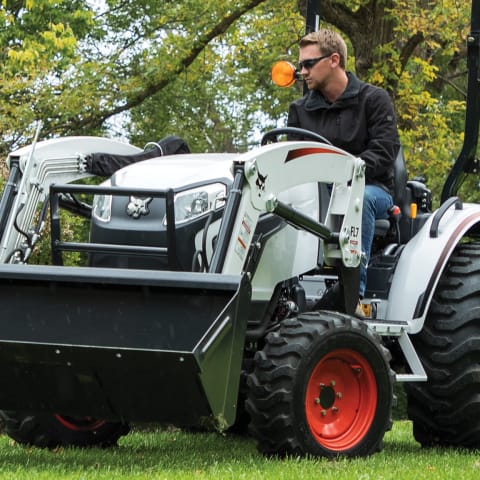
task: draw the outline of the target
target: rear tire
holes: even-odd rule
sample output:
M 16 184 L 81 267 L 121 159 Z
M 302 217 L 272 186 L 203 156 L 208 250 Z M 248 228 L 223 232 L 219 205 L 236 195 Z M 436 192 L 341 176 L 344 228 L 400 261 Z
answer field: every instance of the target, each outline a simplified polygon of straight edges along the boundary
M 458 245 L 441 277 L 423 328 L 419 334 L 412 336 L 412 341 L 426 371 L 428 378 L 428 382 L 412 383 L 406 386 L 408 402 L 408 416 L 412 420 L 414 437 L 422 446 L 447 445 L 475 448 L 480 447 L 480 286 L 480 243 Z
M 115 445 L 118 439 L 129 432 L 129 427 L 125 424 L 87 418 L 83 419 L 76 419 L 64 416 L 49 414 L 28 414 L 20 412 L 6 411 L 0 411 L 0 416 L 5 424 L 5 433 L 19 443 L 45 448 L 53 448 L 61 446 L 72 446 L 85 447 L 90 446 L 107 447 Z
M 332 457 L 340 455 L 351 457 L 368 455 L 381 449 L 384 434 L 391 426 L 391 413 L 393 394 L 393 373 L 389 365 L 389 353 L 381 344 L 378 337 L 362 322 L 346 315 L 329 312 L 314 312 L 283 321 L 278 331 L 267 335 L 265 347 L 256 354 L 254 369 L 248 380 L 249 391 L 246 407 L 251 417 L 250 431 L 257 440 L 259 451 L 269 455 L 308 455 Z

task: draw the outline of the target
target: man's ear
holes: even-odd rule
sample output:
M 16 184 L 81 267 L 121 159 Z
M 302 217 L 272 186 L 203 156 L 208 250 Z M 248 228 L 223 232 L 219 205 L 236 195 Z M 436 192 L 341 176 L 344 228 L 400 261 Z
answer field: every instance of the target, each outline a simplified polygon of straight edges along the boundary
M 340 56 L 339 54 L 335 52 L 330 56 L 331 66 L 334 67 L 338 67 L 340 64 Z

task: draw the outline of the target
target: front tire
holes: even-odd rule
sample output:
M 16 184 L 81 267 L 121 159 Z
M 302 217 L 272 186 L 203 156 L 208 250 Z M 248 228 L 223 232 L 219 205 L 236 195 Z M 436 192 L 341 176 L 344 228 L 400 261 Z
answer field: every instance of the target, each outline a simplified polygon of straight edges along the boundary
M 107 447 L 115 445 L 118 439 L 129 432 L 128 425 L 120 423 L 88 418 L 78 419 L 70 417 L 50 414 L 31 414 L 9 411 L 0 411 L 0 416 L 5 426 L 5 433 L 19 443 L 44 448 L 53 448 L 61 446 L 69 446 L 86 447 L 90 446 Z
M 264 349 L 256 353 L 254 369 L 248 380 L 249 391 L 246 406 L 251 418 L 250 430 L 258 443 L 258 449 L 264 454 L 295 455 L 308 455 L 332 457 L 340 455 L 351 457 L 365 456 L 380 450 L 385 432 L 391 427 L 391 412 L 393 396 L 393 373 L 389 365 L 389 353 L 381 344 L 378 337 L 361 321 L 343 314 L 328 312 L 313 312 L 283 321 L 278 331 L 267 335 Z
M 428 382 L 411 383 L 407 385 L 408 415 L 412 421 L 414 437 L 423 446 L 432 446 L 436 445 L 475 448 L 480 446 L 480 283 L 480 243 L 470 243 L 457 246 L 439 281 L 433 300 L 422 330 L 419 334 L 412 336 L 412 342 L 427 373 Z

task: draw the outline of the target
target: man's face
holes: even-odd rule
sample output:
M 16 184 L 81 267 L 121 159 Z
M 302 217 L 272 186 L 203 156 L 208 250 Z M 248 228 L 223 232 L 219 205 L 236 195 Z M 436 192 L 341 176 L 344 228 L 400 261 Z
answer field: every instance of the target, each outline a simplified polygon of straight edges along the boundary
M 328 79 L 330 72 L 330 59 L 331 55 L 323 55 L 317 45 L 311 44 L 300 48 L 299 57 L 299 73 L 302 74 L 307 86 L 310 90 L 315 89 L 320 91 Z

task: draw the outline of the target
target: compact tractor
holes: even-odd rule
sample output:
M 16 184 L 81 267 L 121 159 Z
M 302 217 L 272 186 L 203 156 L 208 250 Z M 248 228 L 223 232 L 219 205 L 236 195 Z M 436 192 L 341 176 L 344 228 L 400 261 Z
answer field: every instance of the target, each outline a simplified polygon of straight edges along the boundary
M 193 154 L 179 137 L 168 137 L 143 149 L 113 140 L 93 137 L 71 137 L 37 141 L 8 155 L 9 174 L 0 203 L 0 379 L 0 407 L 6 433 L 20 443 L 46 447 L 115 444 L 132 423 L 144 422 L 223 430 L 248 427 L 262 453 L 271 455 L 364 456 L 380 450 L 385 432 L 390 428 L 395 381 L 407 383 L 408 414 L 420 444 L 480 447 L 480 205 L 463 203 L 456 193 L 463 176 L 475 170 L 480 110 L 480 0 L 473 0 L 471 31 L 467 39 L 469 72 L 464 146 L 446 182 L 440 207 L 432 213 L 430 191 L 420 182 L 407 180 L 402 155 L 397 159 L 395 201 L 403 214 L 377 224 L 374 252 L 369 265 L 364 318 L 354 317 L 358 288 L 358 268 L 362 257 L 361 218 L 365 163 L 313 133 L 285 128 L 265 133 L 260 146 L 244 154 Z M 89 237 L 78 242 L 64 236 L 65 209 L 89 221 Z M 32 262 L 40 239 L 50 233 L 51 259 L 38 265 Z M 78 252 L 84 264 L 73 266 L 64 259 Z M 77 180 L 100 175 L 104 183 L 82 182 Z M 306 140 L 277 140 L 300 133 Z

